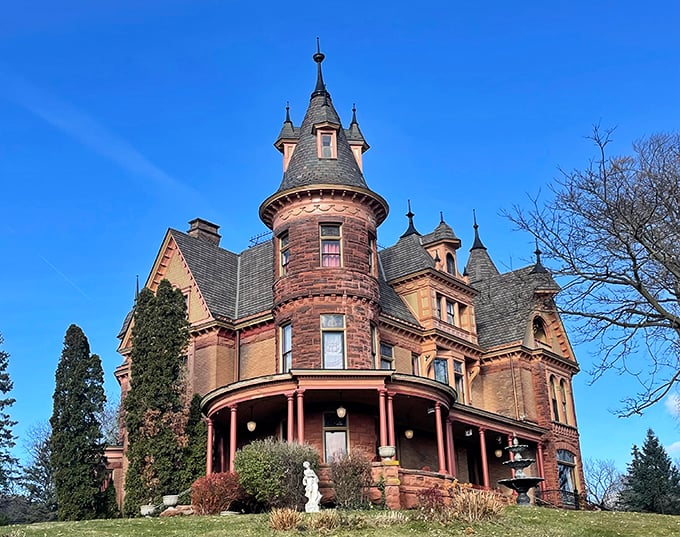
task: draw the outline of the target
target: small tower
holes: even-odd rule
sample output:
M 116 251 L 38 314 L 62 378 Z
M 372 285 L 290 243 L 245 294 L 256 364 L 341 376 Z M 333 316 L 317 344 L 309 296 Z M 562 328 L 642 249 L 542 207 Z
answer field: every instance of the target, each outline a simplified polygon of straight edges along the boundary
M 281 372 L 291 368 L 370 369 L 375 367 L 371 338 L 367 338 L 377 327 L 379 300 L 376 242 L 376 229 L 387 217 L 388 206 L 384 199 L 369 189 L 362 174 L 360 162 L 351 144 L 368 149 L 354 117 L 349 129 L 344 129 L 324 83 L 322 69 L 324 54 L 317 50 L 313 57 L 317 65 L 317 81 L 300 128 L 294 126 L 288 115 L 275 145 L 284 153 L 284 175 L 278 190 L 260 205 L 260 218 L 274 233 L 274 314 L 282 339 L 288 338 L 293 353 L 289 364 L 281 364 Z M 293 147 L 291 154 L 286 158 L 286 144 Z M 306 341 L 305 345 L 297 345 L 296 341 Z

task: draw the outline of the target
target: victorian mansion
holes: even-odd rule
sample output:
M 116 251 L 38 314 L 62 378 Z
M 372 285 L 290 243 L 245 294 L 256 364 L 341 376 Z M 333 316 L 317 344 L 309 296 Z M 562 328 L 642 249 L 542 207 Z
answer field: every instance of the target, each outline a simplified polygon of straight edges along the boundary
M 377 248 L 377 231 L 389 212 L 387 201 L 368 187 L 362 171 L 362 155 L 368 148 L 354 113 L 348 127 L 344 128 L 322 78 L 323 53 L 316 52 L 317 80 L 302 124 L 296 127 L 287 114 L 275 144 L 283 159 L 283 177 L 277 190 L 260 204 L 259 217 L 272 232 L 271 238 L 236 254 L 220 245 L 219 226 L 196 217 L 186 232 L 168 229 L 146 284 L 153 292 L 164 277 L 185 294 L 192 333 L 186 360 L 191 389 L 202 396 L 202 410 L 208 425 L 206 473 L 232 471 L 236 451 L 248 442 L 268 437 L 312 444 L 320 454 L 323 493 L 333 485 L 324 476 L 324 464 L 337 456 L 359 449 L 373 458 L 374 475 L 385 479 L 388 507 L 411 507 L 419 487 L 454 479 L 486 488 L 501 488 L 496 481 L 510 476 L 505 448 L 516 437 L 535 461 L 525 473 L 545 478 L 538 493 L 556 492 L 554 503 L 567 502 L 568 493 L 584 488 L 571 378 L 580 370 L 553 301 L 560 289 L 537 256 L 535 265 L 501 274 L 480 239 L 477 225 L 465 267 L 460 266 L 461 241 L 444 219 L 429 234 L 418 233 L 409 207 L 408 228 L 393 246 Z M 129 315 L 119 337 L 123 362 L 115 372 L 124 394 L 130 387 L 131 320 Z M 124 448 L 108 452 L 118 492 L 123 493 Z

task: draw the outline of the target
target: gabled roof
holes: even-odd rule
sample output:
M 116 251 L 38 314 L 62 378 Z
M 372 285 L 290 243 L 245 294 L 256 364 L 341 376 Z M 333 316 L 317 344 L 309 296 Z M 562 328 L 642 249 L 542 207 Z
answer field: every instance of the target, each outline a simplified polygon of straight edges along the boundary
M 239 255 L 226 250 L 211 242 L 192 237 L 178 230 L 170 229 L 170 234 L 177 244 L 191 272 L 211 314 L 217 318 L 234 319 L 236 314 L 236 303 Z
M 475 298 L 475 308 L 478 339 L 480 346 L 487 348 L 523 340 L 534 306 L 536 293 L 547 292 L 553 294 L 559 291 L 559 287 L 548 272 L 540 273 L 533 272 L 533 266 L 529 266 L 507 273 L 493 275 L 478 282 L 473 286 L 479 291 L 479 295 Z

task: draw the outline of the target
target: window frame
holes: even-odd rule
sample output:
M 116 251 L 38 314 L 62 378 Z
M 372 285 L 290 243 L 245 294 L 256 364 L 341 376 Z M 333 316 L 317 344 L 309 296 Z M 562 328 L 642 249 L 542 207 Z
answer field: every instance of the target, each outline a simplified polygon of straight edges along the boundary
M 463 361 L 453 359 L 453 365 L 454 387 L 458 395 L 458 402 L 465 402 L 465 367 Z
M 456 317 L 455 313 L 456 307 L 456 303 L 452 300 L 448 298 L 445 298 L 446 318 L 447 323 L 456 326 Z
M 319 238 L 320 266 L 324 268 L 341 268 L 343 265 L 342 224 L 338 223 L 321 223 L 319 226 Z M 337 253 L 333 252 L 324 252 L 324 247 L 333 243 L 337 243 Z M 333 235 L 327 233 L 330 228 L 337 228 L 337 235 Z M 334 260 L 337 259 L 337 264 L 326 263 L 330 260 Z
M 281 369 L 282 373 L 286 373 L 292 369 L 292 325 L 290 322 L 286 322 L 280 325 L 280 347 Z
M 334 129 L 325 128 L 323 129 L 317 129 L 317 146 L 318 158 L 324 160 L 333 159 L 337 159 L 337 133 Z M 329 148 L 329 155 L 324 155 L 324 148 Z M 328 146 L 324 145 L 324 140 L 327 139 L 330 143 Z
M 445 257 L 446 271 L 448 274 L 456 276 L 456 267 L 454 255 L 449 252 L 447 252 Z
M 346 340 L 345 342 L 346 333 L 345 314 L 327 313 L 320 315 L 321 347 L 321 365 L 323 369 L 345 369 L 347 356 L 346 349 Z M 340 367 L 329 367 L 327 364 L 327 346 L 326 348 L 327 335 L 329 340 L 331 336 L 336 337 L 340 337 L 339 343 L 341 348 L 340 350 L 342 363 Z M 331 317 L 342 319 L 342 326 L 333 326 L 330 324 L 324 327 L 324 321 L 326 318 L 329 322 Z
M 349 443 L 349 418 L 347 414 L 342 418 L 338 417 L 336 413 L 331 411 L 327 412 L 323 412 L 322 416 L 323 448 L 324 461 L 326 464 L 330 464 L 335 456 L 340 456 L 347 455 L 349 452 L 350 441 Z M 336 454 L 332 454 L 328 452 L 330 442 L 328 440 L 328 433 L 333 434 L 341 433 L 344 434 L 344 453 Z M 342 425 L 327 425 L 327 417 L 339 423 L 344 422 Z
M 549 385 L 551 401 L 551 406 L 553 413 L 553 421 L 560 422 L 559 410 L 559 406 L 557 396 L 557 392 L 556 379 L 555 375 L 550 375 L 549 380 Z
M 449 377 L 448 364 L 449 360 L 445 358 L 435 357 L 433 364 L 433 374 L 435 380 L 444 384 L 449 385 Z M 445 380 L 441 380 L 438 376 L 439 371 L 443 371 L 445 374 Z M 438 370 L 438 365 L 443 367 L 444 369 Z
M 290 252 L 289 232 L 286 230 L 280 234 L 278 238 L 279 244 L 279 272 L 280 276 L 286 276 L 289 274 Z
M 575 501 L 574 494 L 577 488 L 576 477 L 576 455 L 570 451 L 565 449 L 557 449 L 556 455 L 558 475 L 558 484 L 561 494 L 563 503 L 569 505 L 573 505 Z
M 394 345 L 381 341 L 379 346 L 380 348 L 380 360 L 379 369 L 387 370 L 394 369 Z M 383 352 L 389 350 L 389 353 Z M 384 367 L 387 365 L 388 367 Z

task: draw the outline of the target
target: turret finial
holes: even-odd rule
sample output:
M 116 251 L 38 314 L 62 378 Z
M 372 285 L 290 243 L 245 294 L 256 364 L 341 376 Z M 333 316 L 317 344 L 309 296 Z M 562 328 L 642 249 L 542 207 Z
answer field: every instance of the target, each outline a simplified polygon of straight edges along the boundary
M 471 251 L 475 249 L 486 249 L 481 240 L 479 236 L 478 229 L 479 227 L 476 220 L 476 213 L 473 208 L 473 221 L 474 237 L 474 241 L 472 246 Z
M 326 56 L 320 51 L 320 42 L 319 37 L 316 38 L 317 44 L 317 52 L 313 55 L 313 59 L 317 64 L 317 81 L 315 89 L 311 96 L 314 97 L 318 95 L 322 95 L 328 98 L 328 93 L 324 84 L 321 65 Z
M 357 119 L 356 116 L 356 105 L 357 104 L 353 103 L 352 112 L 352 119 L 350 123 L 350 125 L 358 125 Z
M 536 236 L 535 241 L 536 248 L 534 252 L 536 258 L 536 262 L 531 272 L 532 274 L 539 273 L 544 273 L 548 272 L 546 268 L 542 265 L 540 257 L 542 253 L 539 247 L 538 239 Z
M 288 123 L 292 123 L 291 119 L 290 118 L 290 114 L 289 112 L 290 108 L 289 101 L 287 101 L 286 104 L 286 113 L 285 122 Z
M 420 234 L 415 228 L 413 221 L 414 214 L 411 209 L 410 199 L 407 200 L 408 204 L 408 212 L 406 215 L 409 221 L 408 227 L 404 234 L 401 235 L 401 238 L 408 236 L 413 234 L 420 235 Z

